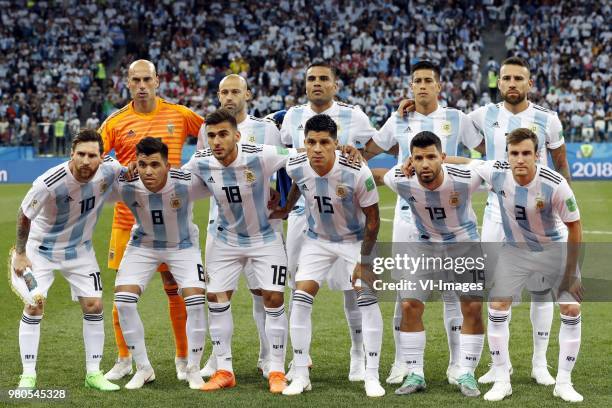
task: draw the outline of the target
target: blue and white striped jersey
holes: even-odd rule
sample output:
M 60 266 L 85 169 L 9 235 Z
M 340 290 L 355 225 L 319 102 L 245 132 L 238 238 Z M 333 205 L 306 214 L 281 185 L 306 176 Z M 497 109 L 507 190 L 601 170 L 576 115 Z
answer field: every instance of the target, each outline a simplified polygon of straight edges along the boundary
M 52 168 L 36 179 L 20 206 L 24 214 L 32 221 L 28 240 L 35 244 L 40 254 L 51 260 L 61 261 L 75 259 L 77 255 L 77 250 L 82 244 L 91 249 L 92 234 L 105 201 L 109 198 L 113 184 L 124 169 L 118 162 L 110 157 L 105 157 L 92 179 L 86 183 L 81 183 L 76 180 L 70 171 L 68 161 Z
M 339 144 L 344 145 L 351 145 L 357 148 L 364 148 L 368 141 L 375 136 L 377 132 L 370 122 L 366 114 L 356 105 L 351 105 L 340 102 L 334 101 L 329 109 L 320 113 L 328 115 L 335 121 L 338 129 L 337 138 Z M 308 119 L 318 114 L 311 109 L 310 104 L 305 104 L 292 107 L 286 113 L 280 130 L 282 144 L 296 148 L 303 148 L 305 135 L 303 130 Z M 301 198 L 296 205 L 295 214 L 302 214 L 304 211 L 304 200 Z
M 277 146 L 282 146 L 280 138 L 280 132 L 274 121 L 267 119 L 261 119 L 249 114 L 244 121 L 238 123 L 238 130 L 241 135 L 240 143 L 263 144 Z M 218 210 L 215 200 L 211 200 L 209 208 L 209 223 L 208 230 L 210 234 L 212 230 L 216 230 L 216 226 L 215 222 L 218 216 Z M 209 147 L 207 137 L 205 133 L 205 122 L 201 128 L 198 137 L 197 150 Z M 278 230 L 282 229 L 282 220 L 272 220 L 274 225 Z
M 515 115 L 504 107 L 504 102 L 495 104 L 490 103 L 468 114 L 479 131 L 479 144 L 484 137 L 485 143 L 487 160 L 507 161 L 506 135 L 517 128 L 527 128 L 533 131 L 538 137 L 538 145 L 539 163 L 549 167 L 547 149 L 556 149 L 563 145 L 564 141 L 561 123 L 556 113 L 530 102 L 527 109 Z M 497 198 L 490 192 L 485 214 L 496 221 L 501 223 L 501 216 Z
M 247 115 L 246 119 L 238 124 L 238 130 L 241 135 L 240 141 L 243 143 L 260 144 L 266 144 L 276 146 L 281 146 L 280 131 L 273 120 L 265 119 L 261 119 L 251 115 Z M 207 137 L 205 133 L 205 122 L 201 127 L 198 136 L 197 149 L 200 150 L 204 148 L 209 147 Z
M 434 133 L 441 139 L 443 152 L 449 155 L 457 155 L 460 142 L 469 148 L 475 148 L 480 142 L 481 138 L 469 117 L 459 110 L 452 108 L 438 107 L 438 109 L 428 115 L 424 115 L 414 111 L 403 117 L 393 113 L 373 139 L 378 146 L 385 150 L 390 150 L 395 144 L 399 145 L 398 164 L 402 164 L 410 154 L 410 144 L 413 137 L 423 131 L 430 131 Z M 412 222 L 412 218 L 409 208 L 409 204 L 398 195 L 395 212 L 395 216 L 401 216 L 405 221 Z
M 132 228 L 128 245 L 158 249 L 174 249 L 199 248 L 199 229 L 193 222 L 193 203 L 195 199 L 209 197 L 211 193 L 199 177 L 194 176 L 189 172 L 177 169 L 170 169 L 166 184 L 160 191 L 154 193 L 147 189 L 139 178 L 128 180 L 122 176 L 118 179 L 113 188 L 135 217 L 136 222 Z
M 472 205 L 472 193 L 477 190 L 481 183 L 481 177 L 475 172 L 466 167 L 443 164 L 444 181 L 436 190 L 430 190 L 422 186 L 416 176 L 408 178 L 402 173 L 400 164 L 393 167 L 384 177 L 384 183 L 405 200 L 410 206 L 419 235 L 419 241 L 426 242 L 472 242 L 479 241 L 476 218 Z
M 345 157 L 341 156 L 340 152 L 336 150 L 336 159 L 333 167 L 326 175 L 320 176 L 313 170 L 305 153 L 289 159 L 287 163 L 287 173 L 298 186 L 302 195 L 305 199 L 308 228 L 307 235 L 313 238 L 334 242 L 353 242 L 363 240 L 364 235 L 365 217 L 361 209 L 378 203 L 379 197 L 370 169 L 365 164 L 350 164 Z
M 215 158 L 210 148 L 198 151 L 183 168 L 201 178 L 206 184 L 214 197 L 219 213 L 215 224 L 216 228 L 213 232 L 216 238 L 229 245 L 247 247 L 257 244 L 272 242 L 280 232 L 274 230 L 268 217 L 269 213 L 267 206 L 270 195 L 270 177 L 279 169 L 285 166 L 290 150 L 277 146 L 237 143 L 238 156 L 227 168 Z
M 538 164 L 534 180 L 526 186 L 520 186 L 514 179 L 509 163 L 502 161 L 474 161 L 471 166 L 490 186 L 498 205 L 503 208 L 501 215 L 505 237 L 505 241 L 511 244 L 526 242 L 531 250 L 541 250 L 541 244 L 562 240 L 564 236 L 564 230 L 563 223 L 576 221 L 580 219 L 579 210 L 573 193 L 566 180 L 558 172 Z

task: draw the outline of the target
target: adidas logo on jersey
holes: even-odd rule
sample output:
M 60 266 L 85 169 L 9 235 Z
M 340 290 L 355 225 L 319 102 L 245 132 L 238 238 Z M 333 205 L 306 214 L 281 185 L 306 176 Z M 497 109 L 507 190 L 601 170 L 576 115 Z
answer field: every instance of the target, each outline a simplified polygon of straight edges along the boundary
M 207 183 L 215 183 L 215 181 L 213 177 L 211 176 L 207 181 Z
M 301 124 L 300 124 L 297 129 L 299 131 L 304 130 L 304 126 Z
M 309 191 L 309 190 L 306 184 L 304 183 L 301 187 L 302 191 Z
M 499 192 L 499 196 L 500 195 L 505 198 L 506 196 L 505 192 L 504 190 L 500 190 Z
M 134 201 L 131 205 L 131 207 L 138 208 L 140 208 L 141 207 L 139 203 L 136 201 Z
M 493 123 L 492 126 L 494 128 L 500 128 L 499 122 L 497 121 Z
M 66 196 L 65 200 L 63 200 L 67 203 L 75 200 L 70 196 Z
M 404 129 L 404 133 L 408 133 L 412 132 L 411 128 L 412 127 L 408 126 Z

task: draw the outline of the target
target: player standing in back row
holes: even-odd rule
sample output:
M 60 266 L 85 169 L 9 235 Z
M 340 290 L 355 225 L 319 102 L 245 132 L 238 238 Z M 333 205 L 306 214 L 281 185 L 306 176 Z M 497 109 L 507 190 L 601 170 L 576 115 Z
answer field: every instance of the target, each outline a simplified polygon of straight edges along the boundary
M 137 60 L 131 64 L 128 70 L 127 82 L 132 98 L 130 103 L 109 117 L 98 130 L 104 141 L 104 152 L 114 150 L 120 163 L 126 166 L 136 159 L 135 145 L 142 139 L 149 136 L 159 138 L 169 147 L 168 160 L 171 166 L 180 168 L 182 147 L 188 136 L 196 136 L 204 119 L 184 106 L 171 103 L 156 96 L 159 81 L 154 65 L 148 60 Z M 168 303 L 176 347 L 175 361 L 178 378 L 184 380 L 186 376 L 187 357 L 186 316 L 185 303 L 177 291 L 178 286 L 165 264 L 159 270 L 168 298 Z M 125 203 L 118 202 L 115 207 L 112 232 L 109 246 L 108 267 L 117 270 L 130 237 L 130 231 L 135 220 Z M 119 353 L 119 357 L 114 367 L 104 375 L 108 379 L 115 380 L 132 373 L 132 359 L 121 330 L 115 306 L 113 312 L 113 324 L 115 332 L 115 338 Z
M 368 118 L 358 106 L 345 104 L 334 100 L 338 89 L 337 78 L 335 68 L 322 60 L 311 64 L 306 70 L 305 81 L 306 95 L 309 103 L 290 108 L 285 115 L 281 129 L 281 139 L 284 144 L 296 148 L 304 147 L 304 132 L 306 121 L 317 114 L 325 114 L 330 116 L 337 125 L 337 139 L 339 145 L 351 145 L 361 150 L 376 133 Z M 350 364 L 349 381 L 363 381 L 365 374 L 365 358 L 363 345 L 362 320 L 354 290 L 345 290 L 344 295 L 344 309 L 351 337 Z M 297 262 L 300 257 L 300 250 L 303 245 L 307 228 L 307 219 L 305 215 L 304 201 L 301 197 L 288 217 L 287 234 L 287 250 L 290 278 L 289 285 L 293 286 L 293 278 L 298 267 Z M 331 274 L 328 284 L 331 288 L 337 289 L 344 286 L 344 282 L 333 281 L 336 274 Z M 286 377 L 290 380 L 293 372 L 292 367 Z
M 485 150 L 487 160 L 507 161 L 506 135 L 518 128 L 526 128 L 535 133 L 538 139 L 538 163 L 553 168 L 548 161 L 548 153 L 552 158 L 554 167 L 569 183 L 570 177 L 561 123 L 556 113 L 530 102 L 526 97 L 533 84 L 528 63 L 519 57 L 510 57 L 502 62 L 498 82 L 498 86 L 503 102 L 495 104 L 491 103 L 470 113 L 469 116 L 479 130 L 481 142 L 479 148 Z M 546 355 L 554 311 L 554 306 L 550 287 L 543 281 L 534 276 L 527 282 L 527 289 L 531 295 L 530 315 L 533 335 L 532 377 L 540 385 L 552 385 L 555 381 L 548 371 Z M 502 242 L 504 238 L 500 205 L 494 193 L 490 191 L 483 220 L 482 242 Z M 479 378 L 479 383 L 490 383 L 494 381 L 493 367 L 488 372 Z M 491 265 L 496 263 L 494 258 L 488 258 Z M 513 365 L 509 364 L 511 373 Z M 559 228 L 564 228 L 562 223 Z

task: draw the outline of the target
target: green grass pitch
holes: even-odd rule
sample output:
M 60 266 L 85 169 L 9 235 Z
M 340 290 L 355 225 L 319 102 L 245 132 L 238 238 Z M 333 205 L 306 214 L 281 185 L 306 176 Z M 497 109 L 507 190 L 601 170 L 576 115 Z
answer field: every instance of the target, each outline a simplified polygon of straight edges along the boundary
M 313 392 L 292 398 L 269 394 L 266 383 L 255 370 L 258 348 L 256 330 L 251 314 L 251 299 L 243 281 L 233 301 L 235 329 L 233 351 L 237 385 L 234 389 L 210 393 L 189 390 L 185 383 L 176 380 L 174 365 L 174 345 L 169 322 L 166 297 L 159 278 L 155 277 L 142 298 L 139 308 L 145 327 L 149 355 L 158 379 L 141 390 L 102 394 L 84 388 L 84 354 L 81 312 L 77 304 L 70 301 L 68 284 L 59 275 L 50 291 L 43 323 L 38 363 L 38 386 L 42 389 L 68 389 L 69 397 L 65 403 L 74 406 L 214 406 L 400 406 L 413 405 L 437 407 L 468 403 L 454 386 L 447 385 L 445 376 L 448 354 L 442 319 L 442 310 L 439 302 L 428 303 L 425 315 L 427 334 L 425 365 L 428 391 L 408 398 L 393 395 L 394 387 L 385 385 L 387 396 L 372 401 L 366 397 L 362 383 L 351 383 L 347 380 L 350 341 L 342 307 L 341 293 L 322 290 L 316 298 L 313 314 L 312 372 Z M 612 406 L 612 359 L 612 303 L 585 303 L 583 307 L 582 347 L 573 377 L 576 388 L 586 397 L 583 406 Z M 552 396 L 552 387 L 537 386 L 530 378 L 532 340 L 528 303 L 523 304 L 514 309 L 511 327 L 510 351 L 514 368 L 512 397 L 499 404 L 503 406 L 561 406 L 566 404 Z M 573 186 L 581 209 L 585 241 L 591 242 L 612 242 L 612 220 L 609 210 L 612 199 L 612 182 L 575 182 Z M 17 335 L 22 306 L 10 290 L 6 281 L 0 287 L 3 309 L 0 319 L 0 388 L 6 396 L 6 390 L 16 386 L 21 369 Z M 113 209 L 107 205 L 95 232 L 94 243 L 103 278 L 106 325 L 105 355 L 102 365 L 104 372 L 112 366 L 116 354 L 111 318 L 114 272 L 106 269 L 106 256 Z M 6 265 L 6 256 L 15 239 L 15 221 L 18 207 L 29 186 L 25 185 L 1 185 L 0 193 L 0 265 Z M 393 339 L 391 329 L 393 304 L 382 303 L 385 326 L 380 375 L 384 382 L 393 359 Z M 395 196 L 384 187 L 380 190 L 382 224 L 379 236 L 380 241 L 390 241 Z M 551 373 L 556 374 L 558 347 L 557 337 L 559 325 L 558 312 L 555 313 L 548 355 Z M 196 205 L 195 218 L 200 226 L 202 246 L 207 218 L 208 201 L 201 201 Z M 489 361 L 487 344 L 477 374 L 485 373 Z M 479 193 L 474 205 L 480 218 L 484 206 L 485 196 Z M 470 405 L 491 405 L 480 399 L 468 401 Z M 206 344 L 205 359 L 210 352 L 210 344 Z M 57 406 L 55 402 L 36 406 Z

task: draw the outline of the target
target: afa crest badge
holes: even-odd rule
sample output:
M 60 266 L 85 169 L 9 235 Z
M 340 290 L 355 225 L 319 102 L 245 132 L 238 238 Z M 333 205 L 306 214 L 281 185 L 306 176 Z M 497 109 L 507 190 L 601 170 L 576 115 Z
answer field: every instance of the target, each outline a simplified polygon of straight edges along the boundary
M 451 207 L 456 207 L 460 205 L 460 194 L 457 192 L 451 192 L 450 194 L 449 203 Z

